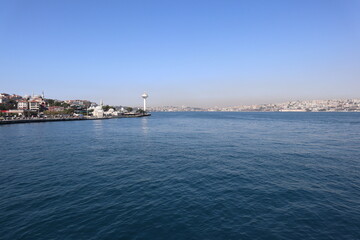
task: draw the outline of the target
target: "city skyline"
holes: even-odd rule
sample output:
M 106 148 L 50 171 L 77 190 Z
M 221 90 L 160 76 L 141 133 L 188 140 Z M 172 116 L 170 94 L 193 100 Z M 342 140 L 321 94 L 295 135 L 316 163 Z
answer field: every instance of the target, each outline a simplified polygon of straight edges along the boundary
M 1 1 L 0 6 L 0 29 L 3 35 L 0 39 L 0 84 L 2 92 L 21 94 L 40 94 L 43 89 L 46 95 L 56 99 L 86 99 L 97 102 L 101 99 L 111 105 L 141 105 L 140 95 L 145 91 L 150 95 L 149 106 L 182 105 L 198 107 L 229 106 L 274 103 L 297 100 L 358 98 L 360 87 L 360 48 L 358 44 L 360 37 L 360 3 L 356 1 L 226 1 L 169 2 L 157 1 L 122 2 L 110 1 L 105 3 L 84 1 Z
M 137 104 L 133 106 L 115 105 L 104 104 L 102 99 L 99 103 L 85 99 L 71 98 L 73 99 L 54 99 L 50 97 L 45 97 L 44 92 L 42 94 L 20 95 L 16 94 L 0 93 L 0 104 L 5 104 L 1 107 L 4 109 L 10 109 L 27 110 L 29 103 L 34 103 L 34 108 L 39 109 L 40 105 L 43 105 L 44 109 L 54 107 L 58 107 L 60 106 L 68 108 L 82 106 L 91 109 L 96 106 L 104 106 L 108 109 L 111 108 L 120 109 L 131 108 L 147 110 L 147 109 L 152 112 L 180 112 L 188 111 L 233 112 L 246 112 L 250 111 L 261 112 L 328 112 L 360 112 L 360 99 L 323 99 L 301 100 L 289 101 L 278 103 L 257 104 L 247 105 L 228 106 L 224 107 L 218 106 L 207 107 L 189 106 L 182 105 L 182 106 L 167 105 L 147 107 L 146 99 L 148 98 L 148 94 L 144 92 L 141 96 L 143 100 L 143 105 L 142 107 Z

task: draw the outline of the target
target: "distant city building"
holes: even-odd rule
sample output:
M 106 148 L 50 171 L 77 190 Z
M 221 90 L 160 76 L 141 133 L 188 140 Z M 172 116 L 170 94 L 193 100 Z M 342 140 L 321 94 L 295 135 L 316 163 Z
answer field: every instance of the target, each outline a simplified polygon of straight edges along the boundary
M 264 112 L 324 112 L 322 111 L 331 112 L 360 112 L 360 99 L 347 99 L 343 100 L 314 100 L 296 101 L 292 101 L 284 103 L 274 104 L 267 104 L 247 105 L 228 107 L 219 107 L 205 108 L 187 107 L 183 106 L 179 107 L 175 106 L 171 106 L 153 107 L 149 109 L 152 111 L 163 111 L 167 112 L 182 111 L 214 111 L 237 112 L 247 112 L 251 111 Z
M 3 104 L 8 102 L 9 100 L 10 95 L 5 93 L 1 93 L 0 96 L 0 104 Z
M 16 100 L 22 99 L 22 96 L 14 94 L 12 95 L 11 96 L 10 94 L 9 99 L 17 101 Z
M 64 102 L 70 105 L 71 106 L 85 107 L 87 108 L 91 106 L 91 102 L 87 100 L 65 100 Z
M 48 111 L 53 112 L 60 112 L 65 110 L 65 108 L 64 107 L 56 106 L 49 106 L 51 107 L 47 107 Z
M 110 108 L 108 111 L 104 112 L 104 115 L 107 116 L 117 116 L 121 115 L 121 112 L 119 111 L 114 110 L 116 109 Z
M 22 100 L 18 100 L 17 104 L 17 108 L 20 110 L 28 110 L 29 108 L 29 104 L 28 100 L 24 99 L 20 99 Z
M 2 104 L 8 102 L 8 98 L 7 98 L 0 96 L 0 104 Z
M 246 112 L 254 111 L 261 112 L 360 112 L 360 99 L 344 99 L 322 100 L 313 100 L 291 101 L 283 103 L 269 104 L 264 104 L 244 105 L 225 107 L 214 107 L 206 108 L 182 106 L 174 106 L 148 107 L 147 102 L 148 94 L 145 93 L 141 95 L 144 101 L 143 110 L 171 112 L 186 111 L 209 111 Z M 46 101 L 53 106 L 55 105 L 63 107 L 48 107 L 49 111 L 61 111 L 65 110 L 64 106 L 64 102 L 70 105 L 70 107 L 78 113 L 83 113 L 87 110 L 91 113 L 92 110 L 95 117 L 112 116 L 128 112 L 134 112 L 141 110 L 141 108 L 134 108 L 118 106 L 113 109 L 111 107 L 108 111 L 104 112 L 103 107 L 103 102 L 101 101 L 100 106 L 87 100 L 69 100 L 63 101 L 51 99 L 45 101 L 44 94 L 40 95 L 36 95 L 32 94 L 32 96 L 26 95 L 22 98 L 20 95 L 14 94 L 0 93 L 0 99 L 1 109 L 6 111 L 11 109 L 35 111 L 39 111 L 46 110 L 47 106 Z
M 27 110 L 38 111 L 42 108 L 44 108 L 46 107 L 46 103 L 43 97 L 39 95 L 33 95 L 31 98 L 27 95 L 22 98 L 18 98 L 21 96 L 17 95 L 12 95 L 13 97 L 17 99 L 17 109 L 20 110 Z
M 33 99 L 29 101 L 29 110 L 37 110 L 35 111 L 39 110 L 42 103 L 42 100 L 38 99 Z
M 28 99 L 29 106 L 29 110 L 34 111 L 39 111 L 43 106 L 43 108 L 46 107 L 46 103 L 44 97 L 43 99 L 43 94 L 42 96 L 38 95 L 33 95 L 33 96 L 29 101 Z

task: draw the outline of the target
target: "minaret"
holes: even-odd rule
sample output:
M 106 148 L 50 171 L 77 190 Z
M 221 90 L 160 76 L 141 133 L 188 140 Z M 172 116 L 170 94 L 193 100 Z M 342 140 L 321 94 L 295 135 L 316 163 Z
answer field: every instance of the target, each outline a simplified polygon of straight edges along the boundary
M 148 98 L 148 94 L 147 93 L 143 93 L 142 96 L 142 97 L 144 100 L 144 109 L 143 109 L 145 113 L 146 111 L 146 99 Z
M 46 99 L 44 97 L 44 91 L 42 91 L 42 99 Z

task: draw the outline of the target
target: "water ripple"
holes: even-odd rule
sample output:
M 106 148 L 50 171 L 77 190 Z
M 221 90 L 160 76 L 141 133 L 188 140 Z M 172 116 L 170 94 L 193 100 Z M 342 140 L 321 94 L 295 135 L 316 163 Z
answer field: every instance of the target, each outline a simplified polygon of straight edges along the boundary
M 149 119 L 115 119 L 104 121 L 61 122 L 17 125 L 0 127 L 0 167 L 0 239 L 350 239 L 360 239 L 360 163 L 360 115 L 355 113 L 155 113 Z

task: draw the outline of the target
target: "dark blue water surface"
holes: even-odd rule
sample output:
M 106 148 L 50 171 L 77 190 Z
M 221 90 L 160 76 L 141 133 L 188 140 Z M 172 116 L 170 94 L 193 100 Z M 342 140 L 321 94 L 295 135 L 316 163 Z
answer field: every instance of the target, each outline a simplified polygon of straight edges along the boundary
M 154 113 L 148 118 L 22 124 L 0 126 L 0 239 L 300 239 L 360 239 L 360 113 Z

